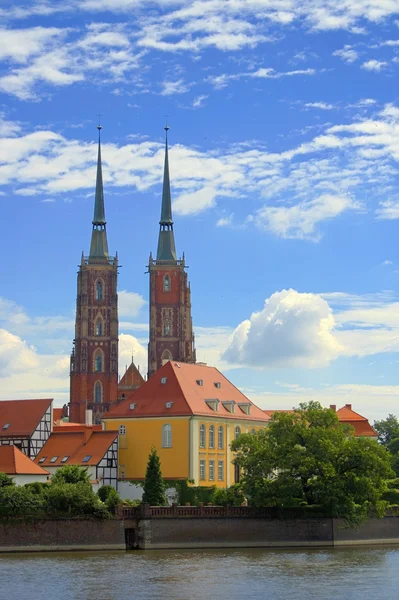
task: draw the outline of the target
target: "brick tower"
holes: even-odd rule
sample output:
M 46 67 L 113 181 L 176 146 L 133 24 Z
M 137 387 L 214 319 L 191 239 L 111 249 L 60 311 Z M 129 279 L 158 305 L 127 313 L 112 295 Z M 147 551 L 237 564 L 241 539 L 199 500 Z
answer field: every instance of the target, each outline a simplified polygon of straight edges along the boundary
M 150 330 L 148 352 L 148 377 L 150 377 L 168 360 L 191 363 L 195 363 L 196 359 L 191 312 L 191 294 L 186 271 L 184 255 L 182 259 L 176 259 L 171 202 L 168 153 L 168 127 L 165 126 L 166 138 L 162 204 L 158 245 L 156 261 L 150 256 L 149 260 L 150 288 Z
M 82 256 L 77 278 L 77 302 L 74 347 L 71 355 L 70 368 L 70 396 L 69 413 L 71 422 L 85 423 L 85 409 L 93 409 L 93 423 L 100 423 L 101 415 L 106 412 L 117 402 L 118 388 L 118 320 L 117 287 L 118 259 L 108 256 L 101 159 L 100 125 L 99 132 L 96 189 L 90 255 L 86 257 Z

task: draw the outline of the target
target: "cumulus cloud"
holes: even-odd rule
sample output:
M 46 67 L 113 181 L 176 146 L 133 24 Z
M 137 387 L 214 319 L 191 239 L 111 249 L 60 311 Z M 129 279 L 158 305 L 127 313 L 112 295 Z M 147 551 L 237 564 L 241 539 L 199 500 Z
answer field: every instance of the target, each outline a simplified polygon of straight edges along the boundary
M 126 366 L 129 366 L 133 357 L 135 365 L 140 367 L 142 375 L 146 374 L 147 368 L 147 351 L 137 338 L 129 334 L 120 334 L 119 339 L 119 372 L 121 377 L 125 371 Z
M 4 329 L 0 329 L 0 377 L 5 377 L 11 374 L 23 372 L 37 366 L 39 362 L 34 348 L 27 345 L 26 342 L 17 336 Z
M 291 289 L 275 293 L 265 301 L 264 308 L 259 312 L 253 313 L 250 318 L 242 322 L 235 330 L 232 336 L 228 347 L 221 357 L 228 362 L 255 367 L 324 367 L 337 357 L 341 350 L 341 346 L 333 334 L 334 324 L 334 318 L 328 303 L 318 295 L 301 293 Z
M 388 63 L 384 61 L 379 61 L 375 59 L 370 59 L 362 64 L 361 67 L 362 68 L 366 70 L 371 71 L 379 72 L 386 67 Z
M 145 299 L 139 294 L 134 292 L 129 292 L 125 290 L 118 291 L 118 303 L 119 315 L 122 317 L 133 317 L 137 316 L 140 311 L 146 303 Z
M 359 57 L 359 53 L 350 45 L 346 45 L 341 49 L 337 50 L 333 52 L 333 56 L 337 56 L 341 58 L 343 60 L 348 63 L 352 63 L 356 61 Z

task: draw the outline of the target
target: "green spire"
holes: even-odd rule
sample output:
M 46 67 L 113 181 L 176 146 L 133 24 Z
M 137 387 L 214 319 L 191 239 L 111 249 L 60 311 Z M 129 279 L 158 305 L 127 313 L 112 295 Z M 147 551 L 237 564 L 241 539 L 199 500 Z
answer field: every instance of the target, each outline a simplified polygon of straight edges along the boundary
M 170 180 L 169 171 L 168 148 L 168 132 L 169 128 L 166 124 L 165 129 L 166 133 L 165 154 L 164 171 L 163 188 L 160 227 L 157 255 L 157 260 L 176 260 L 176 254 L 173 227 L 173 223 L 171 201 Z
M 108 259 L 108 248 L 106 232 L 106 226 L 104 200 L 101 155 L 101 145 L 100 132 L 102 128 L 101 125 L 98 125 L 99 134 L 98 145 L 97 174 L 96 182 L 95 201 L 93 221 L 92 222 L 93 226 L 90 253 L 90 258 L 97 259 Z

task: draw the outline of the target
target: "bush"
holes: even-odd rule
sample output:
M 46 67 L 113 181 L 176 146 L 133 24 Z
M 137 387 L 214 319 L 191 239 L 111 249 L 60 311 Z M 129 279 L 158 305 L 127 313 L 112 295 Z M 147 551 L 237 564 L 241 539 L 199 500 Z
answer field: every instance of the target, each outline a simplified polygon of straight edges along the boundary
M 98 490 L 97 494 L 101 501 L 103 502 L 110 513 L 115 514 L 117 506 L 120 504 L 121 500 L 119 495 L 115 489 L 111 485 L 107 485 L 102 487 Z
M 219 506 L 241 506 L 245 498 L 243 492 L 238 484 L 235 484 L 230 487 L 226 489 L 215 488 L 212 494 L 211 500 L 212 504 Z
M 5 487 L 11 486 L 15 486 L 15 484 L 12 478 L 7 475 L 6 473 L 2 472 L 0 472 L 0 488 Z
M 104 518 L 109 516 L 107 509 L 92 489 L 92 487 L 83 482 L 74 484 L 68 483 L 51 484 L 47 496 L 47 507 L 49 514 L 74 516 L 81 515 L 91 515 L 100 518 Z
M 49 484 L 46 482 L 32 482 L 24 485 L 24 488 L 30 490 L 33 494 L 44 495 L 46 494 L 49 488 Z
M 56 472 L 51 478 L 51 484 L 57 485 L 60 484 L 73 484 L 84 483 L 91 486 L 87 467 L 81 467 L 77 465 L 64 465 L 63 467 L 59 468 Z
M 8 485 L 0 488 L 0 516 L 10 517 L 29 516 L 43 516 L 46 511 L 46 504 L 44 498 L 25 487 L 19 487 L 12 485 Z

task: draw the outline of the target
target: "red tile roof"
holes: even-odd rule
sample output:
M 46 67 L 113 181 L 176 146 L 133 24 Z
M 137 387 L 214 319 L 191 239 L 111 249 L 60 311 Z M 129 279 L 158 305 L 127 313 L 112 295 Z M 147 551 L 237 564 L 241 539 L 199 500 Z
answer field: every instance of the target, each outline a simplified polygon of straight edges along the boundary
M 118 435 L 118 431 L 94 431 L 88 428 L 83 431 L 65 431 L 52 433 L 47 441 L 35 459 L 35 463 L 48 467 L 61 466 L 65 464 L 71 464 L 85 466 L 91 466 L 96 465 L 100 462 L 115 439 Z M 82 462 L 86 456 L 90 456 L 89 460 Z M 67 460 L 62 462 L 63 457 L 68 457 Z M 54 457 L 58 458 L 54 461 L 50 460 Z M 41 462 L 42 458 L 46 459 Z
M 64 421 L 61 421 L 54 425 L 53 430 L 54 432 L 67 431 L 83 431 L 88 430 L 99 431 L 103 430 L 101 425 L 88 425 L 81 423 L 76 423 Z
M 24 454 L 16 447 L 12 445 L 8 446 L 0 446 L 0 472 L 4 472 L 8 475 L 48 475 L 49 473 L 35 463 Z
M 28 437 L 34 432 L 43 416 L 46 411 L 52 403 L 52 399 L 32 399 L 28 400 L 12 400 L 0 401 L 0 437 Z M 4 426 L 8 424 L 9 425 L 5 430 Z
M 132 362 L 121 379 L 118 385 L 119 388 L 124 388 L 125 386 L 129 387 L 133 387 L 137 388 L 144 384 L 145 380 L 134 363 Z
M 104 416 L 104 418 L 117 419 L 122 417 L 141 418 L 145 417 L 198 415 L 254 421 L 267 421 L 271 418 L 254 404 L 241 392 L 216 368 L 197 364 L 177 363 L 173 361 L 169 361 L 160 369 L 142 386 Z M 235 402 L 235 412 L 231 413 L 226 407 L 228 402 Z M 218 410 L 214 410 L 208 403 L 217 400 Z M 248 406 L 250 414 L 245 414 Z M 166 377 L 166 383 L 162 382 Z M 168 409 L 167 403 L 171 403 Z M 134 410 L 130 408 L 134 404 Z

